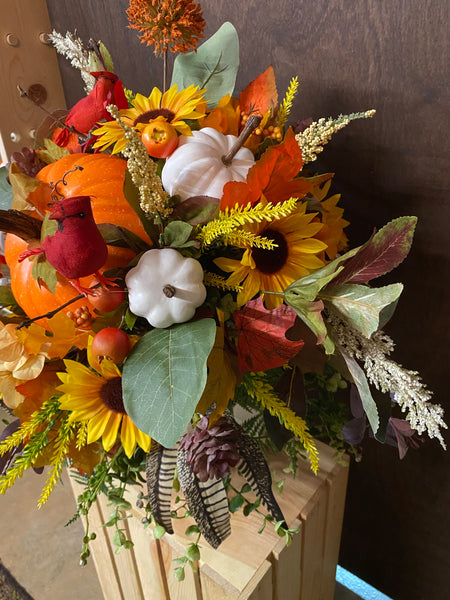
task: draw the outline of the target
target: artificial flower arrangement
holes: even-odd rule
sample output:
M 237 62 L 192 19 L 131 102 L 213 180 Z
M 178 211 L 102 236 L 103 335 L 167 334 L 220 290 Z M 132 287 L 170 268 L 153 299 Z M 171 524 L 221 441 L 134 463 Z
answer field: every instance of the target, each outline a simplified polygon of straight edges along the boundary
M 286 452 L 294 475 L 298 460 L 308 459 L 315 473 L 320 467 L 314 436 L 357 455 L 366 434 L 398 446 L 401 457 L 423 432 L 442 443 L 443 413 L 416 372 L 406 370 L 390 358 L 394 342 L 381 330 L 393 314 L 403 285 L 375 286 L 373 281 L 396 267 L 409 254 L 416 218 L 399 217 L 375 233 L 364 245 L 349 250 L 339 195 L 329 195 L 332 174 L 316 174 L 310 166 L 334 133 L 354 119 L 372 117 L 375 110 L 287 125 L 299 81 L 293 77 L 281 103 L 271 65 L 237 96 L 233 96 L 239 61 L 238 33 L 228 22 L 197 48 L 205 24 L 198 3 L 131 0 L 127 13 L 131 24 L 163 59 L 167 81 L 167 51 L 177 52 L 170 86 L 154 87 L 149 96 L 124 90 L 107 49 L 99 41 L 86 48 L 76 34 L 52 34 L 53 45 L 81 71 L 88 93 L 67 113 L 46 119 L 34 147 L 13 155 L 8 174 L 13 197 L 11 208 L 0 213 L 0 229 L 6 232 L 1 300 L 0 388 L 3 402 L 17 418 L 5 428 L 0 445 L 0 490 L 3 494 L 27 468 L 50 467 L 39 504 L 45 503 L 66 464 L 77 470 L 87 487 L 78 500 L 76 516 L 87 520 L 81 563 L 89 558 L 89 510 L 99 493 L 106 493 L 115 508 L 108 525 L 115 528 L 117 549 L 131 546 L 120 527 L 127 486 L 147 481 L 146 523 L 153 522 L 155 535 L 172 532 L 172 519 L 177 516 L 167 489 L 179 489 L 201 535 L 215 548 L 230 534 L 230 513 L 242 507 L 247 488 L 257 495 L 247 510 L 266 510 L 261 517 L 289 540 L 292 535 L 273 493 L 268 460 L 269 453 Z M 232 470 L 238 470 L 249 483 L 236 496 L 230 483 Z M 197 542 L 190 547 L 176 574 L 182 579 L 185 564 L 197 559 Z M 384 393 L 383 411 L 372 390 Z

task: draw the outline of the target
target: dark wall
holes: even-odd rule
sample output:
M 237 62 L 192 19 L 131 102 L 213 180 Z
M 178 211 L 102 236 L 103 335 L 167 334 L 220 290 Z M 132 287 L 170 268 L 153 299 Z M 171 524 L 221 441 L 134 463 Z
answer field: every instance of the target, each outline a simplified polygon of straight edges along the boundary
M 374 228 L 400 215 L 418 215 L 419 221 L 413 250 L 405 263 L 385 281 L 404 281 L 405 291 L 388 330 L 398 344 L 394 359 L 411 369 L 418 370 L 435 394 L 435 401 L 448 406 L 449 336 L 449 257 L 448 240 L 449 206 L 449 64 L 448 3 L 444 0 L 398 0 L 392 2 L 377 0 L 205 0 L 202 4 L 210 35 L 227 19 L 237 27 L 241 42 L 241 63 L 237 92 L 272 62 L 275 69 L 279 92 L 282 97 L 291 76 L 299 75 L 301 86 L 292 114 L 294 118 L 319 117 L 377 108 L 374 119 L 353 123 L 334 138 L 322 156 L 317 169 L 335 172 L 334 189 L 342 193 L 353 246 L 366 240 Z M 435 441 L 425 441 L 420 451 L 410 451 L 401 463 L 393 448 L 372 442 L 366 444 L 362 464 L 352 464 L 340 563 L 397 600 L 447 600 L 450 587 L 450 499 L 449 458 Z M 162 82 L 162 64 L 149 49 L 139 43 L 136 32 L 126 29 L 127 0 L 47 0 L 53 26 L 61 33 L 76 28 L 82 37 L 102 38 L 113 54 L 117 71 L 127 87 L 146 93 Z M 62 62 L 62 73 L 69 105 L 82 94 L 78 75 Z

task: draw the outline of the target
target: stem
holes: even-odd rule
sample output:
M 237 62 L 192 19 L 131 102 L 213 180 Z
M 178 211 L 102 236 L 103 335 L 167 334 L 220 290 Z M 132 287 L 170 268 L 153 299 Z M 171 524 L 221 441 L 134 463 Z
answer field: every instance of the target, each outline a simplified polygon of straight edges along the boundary
M 16 85 L 21 97 L 24 97 L 31 101 L 36 106 L 46 113 L 49 116 L 62 128 L 67 129 L 69 132 L 74 133 L 81 139 L 85 141 L 87 140 L 87 137 L 79 132 L 72 126 L 68 126 L 62 121 L 41 105 L 28 95 L 28 94 L 20 85 Z
M 175 296 L 176 292 L 176 291 L 175 287 L 170 284 L 168 284 L 164 286 L 162 291 L 167 298 L 171 298 Z
M 165 93 L 167 89 L 168 66 L 167 49 L 166 50 L 163 54 L 163 93 Z
M 60 311 L 68 306 L 73 303 L 81 299 L 85 298 L 85 294 L 79 294 L 62 305 L 53 310 L 41 315 L 37 316 L 33 318 L 29 318 L 21 322 L 16 328 L 17 330 L 23 327 L 27 327 L 36 321 L 45 318 L 51 318 Z M 99 283 L 89 289 L 94 289 L 99 287 L 102 285 Z
M 226 167 L 231 165 L 232 161 L 236 154 L 242 147 L 253 132 L 259 125 L 261 123 L 262 117 L 258 115 L 251 115 L 246 122 L 245 125 L 235 143 L 228 153 L 222 156 L 222 161 Z
M 285 297 L 284 296 L 284 292 L 280 292 L 268 291 L 261 290 L 260 292 L 261 294 L 276 295 Z

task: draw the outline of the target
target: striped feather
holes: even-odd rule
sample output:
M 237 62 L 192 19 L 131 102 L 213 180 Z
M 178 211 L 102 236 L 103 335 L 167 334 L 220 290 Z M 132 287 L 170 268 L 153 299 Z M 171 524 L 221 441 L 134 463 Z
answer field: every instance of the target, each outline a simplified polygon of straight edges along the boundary
M 231 533 L 230 517 L 226 492 L 222 480 L 210 479 L 205 482 L 201 482 L 194 473 L 192 467 L 186 463 L 187 452 L 179 450 L 177 463 L 178 469 L 178 475 L 185 499 L 201 533 L 205 539 L 213 548 L 217 548 Z
M 258 444 L 251 436 L 244 432 L 242 428 L 234 419 L 229 411 L 225 411 L 224 415 L 232 426 L 239 431 L 240 436 L 238 440 L 239 448 L 239 453 L 242 459 L 236 467 L 242 474 L 263 505 L 277 522 L 285 520 L 282 512 L 272 492 L 272 479 L 268 465 Z
M 168 533 L 173 533 L 171 514 L 171 502 L 173 482 L 177 460 L 178 444 L 171 448 L 165 448 L 153 440 L 151 448 L 146 460 L 146 473 L 149 505 L 153 516 L 156 522 L 164 527 Z

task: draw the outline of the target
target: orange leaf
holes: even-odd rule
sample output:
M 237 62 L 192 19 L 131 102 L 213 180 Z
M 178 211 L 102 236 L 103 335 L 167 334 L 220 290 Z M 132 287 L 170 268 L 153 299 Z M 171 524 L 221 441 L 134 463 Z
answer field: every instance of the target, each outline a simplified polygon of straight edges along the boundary
M 278 95 L 273 67 L 269 66 L 268 68 L 247 86 L 239 96 L 239 100 L 240 110 L 242 114 L 258 114 L 262 116 L 269 110 L 274 110 L 278 103 Z

